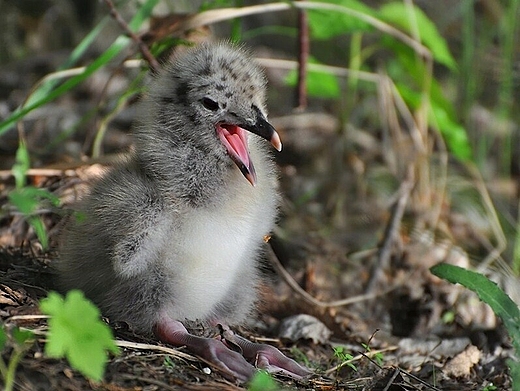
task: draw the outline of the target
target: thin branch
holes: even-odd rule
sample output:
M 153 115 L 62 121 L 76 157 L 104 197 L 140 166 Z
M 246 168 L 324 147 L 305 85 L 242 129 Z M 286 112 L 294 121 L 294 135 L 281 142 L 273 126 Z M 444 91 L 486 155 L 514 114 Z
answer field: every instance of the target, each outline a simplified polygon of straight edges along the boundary
M 22 320 L 26 321 L 29 320 L 33 320 L 48 319 L 51 317 L 48 315 L 16 315 L 11 317 L 10 317 L 5 320 L 6 324 L 8 322 L 12 322 Z
M 296 1 L 289 3 L 271 3 L 238 8 L 226 8 L 206 11 L 195 15 L 179 23 L 175 31 L 180 32 L 206 25 L 215 23 L 239 17 L 257 14 L 290 10 L 295 8 L 300 9 L 309 9 L 324 10 L 342 13 L 358 19 L 367 23 L 379 30 L 396 38 L 412 48 L 420 55 L 428 59 L 433 59 L 429 49 L 406 34 L 377 18 L 347 7 L 334 4 L 314 2 L 309 1 L 301 2 Z
M 164 382 L 160 380 L 142 376 L 137 376 L 134 374 L 120 374 L 119 376 L 123 379 L 134 381 L 136 380 L 145 383 L 158 387 L 158 388 L 152 387 L 155 389 L 167 390 L 172 391 L 176 391 L 180 389 L 177 387 L 171 386 Z
M 389 266 L 392 246 L 397 238 L 406 206 L 415 183 L 414 179 L 413 164 L 409 165 L 406 179 L 402 182 L 398 191 L 398 198 L 396 201 L 392 211 L 392 215 L 385 230 L 383 241 L 381 246 L 376 264 L 374 266 L 372 275 L 367 285 L 366 292 L 372 292 L 377 282 L 384 272 Z
M 398 368 L 396 368 L 393 374 L 388 381 L 386 386 L 385 387 L 382 391 L 388 391 L 392 385 L 393 385 L 395 380 L 398 376 L 400 373 L 400 369 Z
M 183 352 L 176 349 L 170 348 L 165 346 L 133 342 L 120 340 L 116 340 L 116 344 L 118 347 L 135 349 L 138 350 L 147 350 L 158 351 L 180 358 L 192 361 L 197 361 L 197 359 L 193 356 Z
M 113 4 L 112 0 L 104 0 L 108 7 L 111 15 L 114 19 L 120 26 L 127 35 L 131 37 L 134 42 L 138 45 L 140 51 L 154 73 L 158 72 L 160 68 L 159 63 L 151 53 L 148 48 L 146 44 L 142 41 L 140 37 L 132 31 L 126 22 L 121 16 Z
M 323 308 L 330 307 L 337 307 L 351 304 L 372 299 L 387 294 L 390 290 L 379 293 L 372 293 L 351 297 L 351 298 L 334 301 L 326 302 L 318 300 L 303 289 L 299 285 L 283 266 L 271 245 L 268 245 L 269 258 L 274 268 L 288 285 L 306 301 L 315 306 Z

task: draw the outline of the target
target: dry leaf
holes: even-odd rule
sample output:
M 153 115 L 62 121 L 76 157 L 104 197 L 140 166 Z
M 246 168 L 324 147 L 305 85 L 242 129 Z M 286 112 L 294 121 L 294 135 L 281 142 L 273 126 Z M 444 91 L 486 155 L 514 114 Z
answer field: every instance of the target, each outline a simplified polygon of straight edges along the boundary
M 481 352 L 475 345 L 470 345 L 462 352 L 446 363 L 444 371 L 447 376 L 462 377 L 469 376 L 471 368 L 478 363 L 481 357 Z

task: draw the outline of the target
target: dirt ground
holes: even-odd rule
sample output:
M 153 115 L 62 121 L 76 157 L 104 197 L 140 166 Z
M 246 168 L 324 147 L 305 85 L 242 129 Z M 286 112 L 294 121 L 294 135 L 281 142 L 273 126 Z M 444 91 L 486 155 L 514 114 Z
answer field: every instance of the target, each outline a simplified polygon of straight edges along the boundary
M 506 334 L 490 310 L 467 291 L 439 280 L 428 272 L 428 267 L 442 261 L 467 266 L 468 258 L 462 249 L 446 242 L 437 243 L 421 233 L 399 231 L 399 240 L 391 245 L 386 266 L 381 263 L 382 251 L 375 248 L 348 253 L 346 243 L 358 239 L 338 236 L 341 230 L 331 233 L 310 213 L 302 214 L 291 200 L 286 200 L 279 226 L 266 249 L 264 268 L 265 279 L 258 314 L 240 333 L 254 340 L 273 344 L 314 370 L 316 375 L 301 381 L 276 376 L 280 386 L 285 389 L 324 390 L 480 390 L 493 385 L 501 390 L 510 389 L 510 380 L 505 362 L 512 352 Z M 0 236 L 2 247 L 0 254 L 0 314 L 4 324 L 25 327 L 38 332 L 38 340 L 25 355 L 17 371 L 17 390 L 98 390 L 241 389 L 214 371 L 207 374 L 207 364 L 180 349 L 174 349 L 133 334 L 124 324 L 111 324 L 121 348 L 121 356 L 111 357 L 103 383 L 92 383 L 70 368 L 65 361 L 46 358 L 43 349 L 46 321 L 39 316 L 38 300 L 53 288 L 52 264 L 57 252 L 43 252 L 32 231 L 21 215 L 13 211 L 2 218 Z M 51 191 L 62 199 L 62 207 L 56 210 L 42 210 L 52 243 L 56 244 L 63 212 L 92 179 L 103 172 L 99 164 L 58 169 L 35 169 L 30 176 L 31 182 Z M 317 322 L 301 335 L 286 334 L 280 339 L 280 321 L 301 314 L 313 315 Z M 372 211 L 365 211 L 365 230 L 373 229 L 381 235 L 381 243 L 385 243 L 383 227 L 391 220 L 392 208 L 377 210 L 375 206 Z M 281 181 L 287 195 L 301 178 L 293 174 L 300 166 L 281 165 Z M 1 202 L 6 205 L 8 191 L 13 187 L 13 177 L 3 171 Z M 345 365 L 345 359 L 335 356 L 334 348 L 342 347 L 354 358 Z M 302 287 L 310 299 L 291 287 L 290 281 Z M 455 315 L 450 321 L 446 317 L 447 312 Z M 4 351 L 4 359 L 9 356 L 10 348 Z M 358 229 L 350 235 L 364 235 Z

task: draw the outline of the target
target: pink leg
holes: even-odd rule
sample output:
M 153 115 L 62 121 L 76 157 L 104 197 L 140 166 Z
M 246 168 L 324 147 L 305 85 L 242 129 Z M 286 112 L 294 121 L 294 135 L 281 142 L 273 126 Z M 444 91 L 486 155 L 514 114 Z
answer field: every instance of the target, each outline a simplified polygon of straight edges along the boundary
M 242 349 L 242 353 L 244 357 L 254 363 L 257 368 L 264 369 L 271 373 L 282 373 L 297 379 L 300 379 L 311 374 L 310 370 L 302 366 L 295 361 L 286 356 L 276 348 L 270 345 L 264 344 L 254 343 L 240 336 L 235 334 L 228 327 L 223 327 L 224 331 L 223 336 L 228 340 L 231 345 L 237 345 Z
M 255 368 L 245 360 L 241 354 L 231 350 L 220 340 L 196 336 L 189 333 L 181 322 L 167 318 L 162 318 L 157 324 L 155 328 L 155 333 L 160 340 L 175 346 L 186 346 L 188 350 L 212 364 L 223 372 L 227 377 L 237 379 L 241 382 L 245 382 L 251 378 L 255 372 Z

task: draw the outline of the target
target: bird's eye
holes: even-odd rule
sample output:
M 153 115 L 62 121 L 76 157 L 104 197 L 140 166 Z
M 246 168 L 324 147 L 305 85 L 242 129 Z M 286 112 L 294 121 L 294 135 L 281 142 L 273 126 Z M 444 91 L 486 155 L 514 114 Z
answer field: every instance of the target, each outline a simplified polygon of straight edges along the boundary
M 211 111 L 215 111 L 219 109 L 219 107 L 218 103 L 211 99 L 207 97 L 206 97 L 202 99 L 202 103 L 205 108 Z

